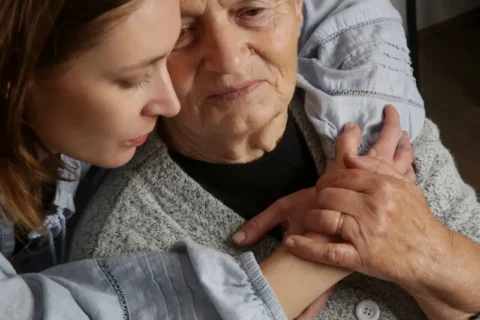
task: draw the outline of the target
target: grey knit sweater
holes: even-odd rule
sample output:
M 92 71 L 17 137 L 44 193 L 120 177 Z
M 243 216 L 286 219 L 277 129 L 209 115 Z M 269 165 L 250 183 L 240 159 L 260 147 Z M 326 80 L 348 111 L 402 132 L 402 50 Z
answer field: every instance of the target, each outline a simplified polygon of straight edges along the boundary
M 246 221 L 211 195 L 186 174 L 169 156 L 165 145 L 158 136 L 153 136 L 128 165 L 109 174 L 89 205 L 77 228 L 72 247 L 72 259 L 107 257 L 132 252 L 165 249 L 177 240 L 190 239 L 233 255 L 243 252 L 232 245 L 230 238 L 234 231 Z M 414 144 L 416 155 L 416 165 L 419 187 L 424 191 L 431 209 L 446 226 L 468 236 L 475 241 L 480 242 L 480 207 L 474 190 L 463 182 L 450 153 L 442 146 L 437 127 L 430 121 L 426 121 L 424 128 Z M 321 319 L 355 319 L 355 306 L 363 300 L 373 300 L 380 306 L 381 314 L 380 319 L 425 319 L 424 315 L 412 298 L 398 286 L 359 274 L 354 274 L 339 283 L 321 314 Z M 297 99 L 293 101 L 292 111 L 296 121 L 303 133 L 317 166 L 319 174 L 323 174 L 325 160 L 318 137 L 306 117 L 302 102 Z M 259 259 L 263 258 L 277 245 L 274 239 L 266 239 L 251 249 Z

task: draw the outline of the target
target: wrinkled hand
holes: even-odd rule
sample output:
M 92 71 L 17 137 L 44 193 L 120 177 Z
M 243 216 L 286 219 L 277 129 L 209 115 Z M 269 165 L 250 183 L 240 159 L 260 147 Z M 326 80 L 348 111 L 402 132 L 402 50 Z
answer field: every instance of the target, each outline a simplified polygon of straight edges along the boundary
M 407 181 L 415 181 L 416 177 L 412 167 L 413 157 L 413 151 L 407 133 L 402 133 L 398 113 L 394 107 L 388 105 L 385 109 L 385 123 L 378 140 L 372 148 L 367 156 L 354 158 L 350 155 L 357 155 L 361 136 L 360 128 L 352 122 L 346 126 L 341 136 L 337 139 L 336 160 L 329 162 L 326 172 L 329 173 L 346 168 L 355 168 L 369 171 L 375 173 L 390 175 L 398 177 Z M 281 224 L 284 229 L 284 235 L 303 234 L 305 230 L 305 215 L 311 208 L 316 208 L 315 197 L 315 188 L 308 188 L 278 200 L 268 208 L 245 224 L 233 237 L 234 243 L 241 246 L 247 246 L 255 243 L 274 227 Z M 323 209 L 323 213 L 327 219 L 328 223 L 336 223 L 339 213 Z M 377 166 L 378 162 L 382 164 Z M 374 160 L 382 160 L 380 162 Z
M 317 184 L 316 200 L 318 209 L 309 211 L 305 221 L 310 231 L 330 235 L 337 234 L 337 226 L 326 219 L 324 211 L 343 212 L 343 221 L 339 236 L 346 242 L 342 243 L 326 243 L 301 236 L 290 236 L 285 243 L 295 255 L 308 260 L 350 269 L 374 277 L 393 282 L 405 287 L 413 286 L 429 274 L 428 268 L 450 250 L 450 232 L 433 216 L 421 191 L 414 184 L 394 177 L 361 170 L 340 170 L 322 177 Z M 377 159 L 373 159 L 375 166 L 388 166 Z

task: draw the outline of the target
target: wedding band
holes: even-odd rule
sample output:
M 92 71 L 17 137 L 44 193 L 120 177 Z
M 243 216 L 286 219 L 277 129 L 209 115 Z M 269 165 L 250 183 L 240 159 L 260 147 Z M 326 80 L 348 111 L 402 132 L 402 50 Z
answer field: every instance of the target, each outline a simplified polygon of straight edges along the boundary
M 338 235 L 341 234 L 341 232 L 343 224 L 344 218 L 344 214 L 342 213 L 340 213 L 340 216 L 337 224 L 336 233 L 334 233 Z

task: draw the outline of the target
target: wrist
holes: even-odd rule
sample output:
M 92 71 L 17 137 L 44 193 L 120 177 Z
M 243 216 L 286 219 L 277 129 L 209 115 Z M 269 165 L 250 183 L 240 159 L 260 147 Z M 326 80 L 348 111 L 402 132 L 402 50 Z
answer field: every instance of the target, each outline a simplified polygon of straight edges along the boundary
M 264 276 L 277 297 L 285 313 L 289 319 L 296 317 L 315 300 L 326 292 L 339 281 L 348 275 L 350 271 L 335 267 L 310 262 L 299 258 L 290 253 L 284 246 L 279 246 L 270 256 L 260 263 L 260 267 Z
M 437 242 L 436 249 L 428 257 L 422 261 L 415 273 L 415 281 L 404 287 L 417 301 L 427 315 L 432 319 L 460 319 L 465 320 L 475 316 L 480 310 L 480 245 L 460 234 L 445 228 L 446 235 L 441 242 Z

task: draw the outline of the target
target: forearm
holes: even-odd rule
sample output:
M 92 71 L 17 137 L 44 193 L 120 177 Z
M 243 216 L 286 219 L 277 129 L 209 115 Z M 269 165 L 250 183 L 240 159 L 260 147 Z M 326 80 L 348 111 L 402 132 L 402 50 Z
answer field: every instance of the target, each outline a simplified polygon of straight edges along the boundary
M 430 281 L 426 281 L 419 293 L 423 295 L 418 300 L 430 298 L 434 302 L 428 303 L 422 303 L 427 314 L 439 314 L 434 318 L 445 319 L 456 319 L 441 314 L 448 312 L 441 310 L 456 309 L 463 313 L 474 314 L 480 312 L 480 251 L 479 247 L 480 239 L 480 205 L 475 190 L 465 183 L 457 170 L 455 162 L 449 151 L 442 145 L 438 128 L 432 122 L 428 120 L 419 138 L 414 142 L 415 156 L 415 166 L 418 179 L 417 184 L 426 196 L 430 209 L 441 222 L 449 229 L 459 232 L 450 234 L 447 249 L 440 250 L 436 262 L 431 264 L 433 270 L 426 275 L 431 274 Z M 460 233 L 467 235 L 472 241 L 459 234 Z M 410 292 L 415 297 L 415 289 Z M 463 315 L 462 319 L 469 318 Z
M 292 319 L 296 317 L 316 299 L 322 295 L 343 278 L 350 274 L 350 271 L 335 267 L 313 263 L 298 258 L 290 254 L 285 248 L 280 247 L 268 258 L 263 261 L 260 266 L 264 275 L 277 297 L 288 319 Z
M 418 274 L 422 276 L 416 285 L 411 285 L 407 290 L 413 296 L 430 319 L 449 320 L 466 320 L 480 312 L 480 245 L 474 242 L 461 234 L 451 231 L 450 234 L 450 250 L 439 257 L 434 261 L 429 262 L 429 267 Z

